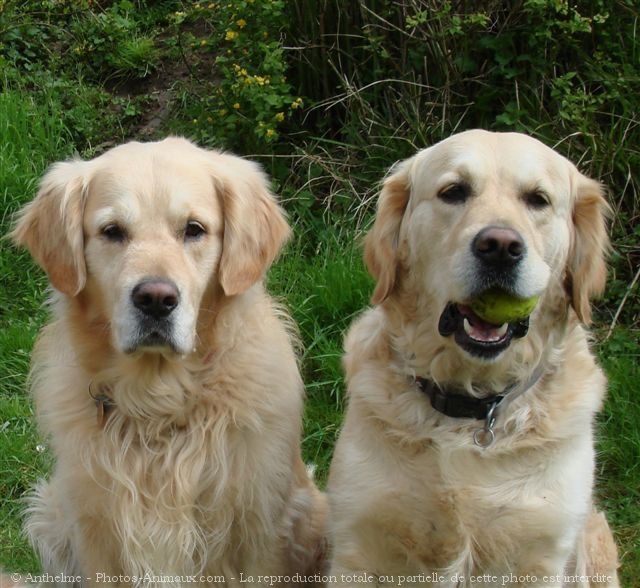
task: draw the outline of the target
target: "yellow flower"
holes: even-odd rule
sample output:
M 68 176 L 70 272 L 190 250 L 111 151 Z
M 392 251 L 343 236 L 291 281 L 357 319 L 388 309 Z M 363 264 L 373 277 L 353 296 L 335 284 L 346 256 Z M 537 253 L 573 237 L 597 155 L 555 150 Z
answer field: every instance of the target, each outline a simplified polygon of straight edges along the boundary
M 271 138 L 275 137 L 276 133 L 273 129 L 269 128 L 268 128 L 266 132 L 266 136 L 267 138 Z
M 200 45 L 203 46 L 205 46 L 207 43 L 208 42 L 207 39 L 203 39 L 200 41 Z
M 275 120 L 278 122 L 282 122 L 283 121 L 285 117 L 283 112 L 278 112 L 275 116 Z
M 237 26 L 241 29 L 245 27 L 247 23 L 246 22 L 244 19 L 240 19 L 236 21 Z
M 303 104 L 303 102 L 302 98 L 299 97 L 291 103 L 291 108 L 295 110 L 296 109 L 301 108 Z
M 226 32 L 225 39 L 227 41 L 231 41 L 238 37 L 239 33 L 235 31 L 231 30 L 230 30 Z
M 240 109 L 240 104 L 237 102 L 233 104 L 233 108 L 237 110 Z

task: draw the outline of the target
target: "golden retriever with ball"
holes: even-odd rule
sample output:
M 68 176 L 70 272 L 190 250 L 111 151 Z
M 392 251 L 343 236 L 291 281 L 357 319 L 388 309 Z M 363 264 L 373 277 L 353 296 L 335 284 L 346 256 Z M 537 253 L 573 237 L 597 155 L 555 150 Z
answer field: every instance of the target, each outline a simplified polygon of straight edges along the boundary
M 349 405 L 332 464 L 328 487 L 331 507 L 332 573 L 345 585 L 367 574 L 381 585 L 428 585 L 444 587 L 529 586 L 618 586 L 616 548 L 605 518 L 594 509 L 594 420 L 605 396 L 606 378 L 594 360 L 583 325 L 590 321 L 590 298 L 603 290 L 606 276 L 604 257 L 608 244 L 605 221 L 607 207 L 601 186 L 580 173 L 571 163 L 540 142 L 522 134 L 475 130 L 455 135 L 398 164 L 383 184 L 376 219 L 365 241 L 365 262 L 377 281 L 370 308 L 351 327 L 345 343 Z M 475 302 L 493 292 L 501 293 L 498 313 L 515 312 L 508 320 L 489 319 Z M 538 300 L 529 317 L 517 308 Z
M 265 291 L 261 280 L 291 231 L 258 165 L 228 154 L 204 150 L 181 138 L 170 138 L 156 143 L 125 143 L 90 161 L 56 163 L 43 178 L 37 198 L 23 209 L 12 237 L 27 248 L 47 273 L 53 286 L 52 321 L 44 328 L 34 350 L 31 382 L 40 428 L 48 436 L 55 461 L 50 479 L 39 484 L 28 510 L 26 530 L 48 573 L 81 577 L 81 585 L 166 586 L 211 585 L 224 579 L 228 585 L 258 585 L 257 575 L 304 577 L 315 573 L 323 558 L 324 499 L 307 475 L 300 453 L 303 387 L 297 367 L 290 319 Z

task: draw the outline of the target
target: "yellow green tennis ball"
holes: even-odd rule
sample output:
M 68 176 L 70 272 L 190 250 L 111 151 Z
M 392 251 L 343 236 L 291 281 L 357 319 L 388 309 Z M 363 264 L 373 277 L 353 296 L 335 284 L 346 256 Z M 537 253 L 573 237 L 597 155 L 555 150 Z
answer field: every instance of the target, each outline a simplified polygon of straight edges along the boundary
M 500 325 L 524 319 L 530 315 L 534 309 L 539 298 L 538 295 L 524 299 L 516 297 L 500 289 L 489 289 L 472 300 L 469 305 L 472 310 L 478 317 L 487 322 L 496 325 Z

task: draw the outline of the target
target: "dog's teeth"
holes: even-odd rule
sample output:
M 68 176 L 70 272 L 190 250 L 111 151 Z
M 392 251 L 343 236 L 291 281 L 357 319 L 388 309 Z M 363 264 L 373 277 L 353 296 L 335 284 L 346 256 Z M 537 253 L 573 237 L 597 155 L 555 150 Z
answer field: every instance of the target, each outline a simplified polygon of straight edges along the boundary
M 499 338 L 501 338 L 507 333 L 508 327 L 508 323 L 504 323 L 497 331 L 497 334 Z
M 466 334 L 471 336 L 472 332 L 473 332 L 473 328 L 468 319 L 465 317 L 463 321 L 463 327 Z

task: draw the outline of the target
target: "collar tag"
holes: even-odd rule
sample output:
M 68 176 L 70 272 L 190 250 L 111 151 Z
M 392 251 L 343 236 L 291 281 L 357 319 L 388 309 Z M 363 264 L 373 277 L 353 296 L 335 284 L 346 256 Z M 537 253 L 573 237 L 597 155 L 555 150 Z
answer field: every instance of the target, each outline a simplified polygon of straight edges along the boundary
M 104 428 L 105 425 L 112 410 L 115 406 L 115 402 L 104 393 L 95 394 L 89 385 L 89 394 L 94 401 L 96 406 L 96 418 L 97 424 L 100 428 Z

